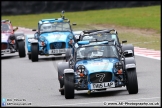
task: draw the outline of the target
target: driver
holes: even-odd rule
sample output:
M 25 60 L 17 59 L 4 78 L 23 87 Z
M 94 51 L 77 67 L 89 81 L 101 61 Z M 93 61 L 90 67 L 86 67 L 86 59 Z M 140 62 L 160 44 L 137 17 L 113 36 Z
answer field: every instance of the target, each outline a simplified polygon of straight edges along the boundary
M 51 31 L 52 29 L 52 24 L 48 23 L 49 24 L 43 24 L 41 27 L 41 31 Z

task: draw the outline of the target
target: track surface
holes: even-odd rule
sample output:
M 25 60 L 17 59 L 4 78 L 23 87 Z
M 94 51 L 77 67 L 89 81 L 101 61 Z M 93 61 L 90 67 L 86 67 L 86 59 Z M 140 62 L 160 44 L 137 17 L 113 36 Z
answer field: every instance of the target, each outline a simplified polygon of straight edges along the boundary
M 141 56 L 135 55 L 137 66 L 137 75 L 138 79 L 139 93 L 134 95 L 129 95 L 125 87 L 107 90 L 107 91 L 91 93 L 92 94 L 88 95 L 86 90 L 84 91 L 75 91 L 75 99 L 66 100 L 64 96 L 60 95 L 59 88 L 59 83 L 57 77 L 57 70 L 56 66 L 58 62 L 64 62 L 63 57 L 45 56 L 39 56 L 39 61 L 34 63 L 26 57 L 24 58 L 19 58 L 18 53 L 13 54 L 7 54 L 2 57 L 2 71 L 1 75 L 2 81 L 2 92 L 1 96 L 2 98 L 14 100 L 15 99 L 25 99 L 25 104 L 31 103 L 32 106 L 104 106 L 104 102 L 108 102 L 106 103 L 109 104 L 113 103 L 115 107 L 115 104 L 119 104 L 119 102 L 123 102 L 124 105 L 126 102 L 130 103 L 141 102 L 149 104 L 153 103 L 154 104 L 158 103 L 161 107 L 161 86 L 160 82 L 161 78 L 160 61 L 154 58 L 143 57 Z M 14 103 L 11 101 L 7 101 L 7 103 Z M 17 101 L 18 103 L 22 103 L 22 101 Z M 13 102 L 16 103 L 16 101 Z M 10 106 L 12 105 L 7 105 Z M 145 106 L 147 105 L 142 105 Z M 159 105 L 154 105 L 157 106 Z

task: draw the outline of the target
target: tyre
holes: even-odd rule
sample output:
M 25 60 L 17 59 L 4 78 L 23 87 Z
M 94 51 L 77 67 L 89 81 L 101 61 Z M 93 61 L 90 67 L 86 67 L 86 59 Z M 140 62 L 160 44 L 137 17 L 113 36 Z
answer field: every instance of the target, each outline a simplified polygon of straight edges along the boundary
M 65 89 L 61 90 L 61 93 L 60 91 L 61 95 L 64 95 L 64 90 Z M 60 83 L 60 88 L 63 88 L 63 84 Z
M 38 44 L 31 44 L 31 58 L 32 62 L 37 62 L 38 60 Z
M 18 51 L 20 59 L 21 58 L 26 56 L 25 49 L 25 42 L 23 41 L 17 41 L 18 47 Z
M 31 59 L 31 54 L 28 54 L 28 59 Z
M 73 99 L 74 97 L 74 74 L 72 73 L 68 73 L 64 74 L 64 94 L 66 99 Z
M 136 69 L 127 69 L 127 73 L 126 71 L 127 77 L 127 82 L 126 86 L 129 93 L 130 94 L 137 94 L 138 92 L 138 84 L 136 72 Z
M 65 56 L 65 59 L 67 63 L 68 61 L 69 60 L 72 53 L 72 51 L 71 53 L 72 49 L 67 49 Z
M 61 85 L 64 85 L 63 75 L 64 73 L 64 69 L 68 69 L 69 67 L 69 66 L 68 62 L 61 62 L 63 63 L 58 63 L 57 67 L 58 71 L 58 79 Z

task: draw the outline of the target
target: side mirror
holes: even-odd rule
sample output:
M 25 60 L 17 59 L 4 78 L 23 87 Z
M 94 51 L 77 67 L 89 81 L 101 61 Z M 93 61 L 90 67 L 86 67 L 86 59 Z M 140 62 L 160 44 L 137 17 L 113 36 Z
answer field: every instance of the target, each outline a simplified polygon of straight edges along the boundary
M 75 26 L 78 24 L 74 23 L 71 25 Z
M 14 32 L 19 29 L 17 28 L 19 27 L 17 27 L 13 29 Z
M 36 31 L 36 29 L 32 29 L 32 31 Z
M 121 42 L 123 43 L 121 44 L 126 43 L 127 43 L 127 40 L 125 40 Z
M 34 35 L 34 38 L 37 39 L 38 39 L 38 35 L 37 31 Z

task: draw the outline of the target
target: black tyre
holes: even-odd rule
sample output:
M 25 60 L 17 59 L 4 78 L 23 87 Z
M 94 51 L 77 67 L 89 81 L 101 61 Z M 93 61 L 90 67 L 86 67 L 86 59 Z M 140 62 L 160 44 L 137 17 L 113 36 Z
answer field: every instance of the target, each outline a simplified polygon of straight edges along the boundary
M 28 59 L 31 59 L 31 54 L 28 54 Z
M 68 60 L 69 60 L 72 53 L 72 49 L 68 49 L 66 52 L 65 57 L 66 62 L 68 62 Z
M 69 73 L 65 73 L 67 74 L 64 74 L 64 94 L 66 99 L 73 99 L 74 97 L 74 74 Z
M 64 73 L 64 69 L 69 69 L 69 65 L 68 62 L 61 62 L 63 63 L 58 63 L 57 67 L 58 71 L 58 79 L 61 85 L 64 85 L 63 75 Z
M 31 44 L 31 58 L 32 62 L 37 62 L 38 60 L 38 44 Z
M 128 92 L 130 93 L 128 94 L 137 94 L 138 92 L 138 84 L 136 72 L 136 69 L 127 69 L 127 73 L 126 71 L 127 77 L 127 84 L 126 84 Z
M 61 93 L 60 91 L 61 95 L 64 95 L 64 90 L 65 89 L 61 90 Z M 60 88 L 63 88 L 63 84 L 60 83 Z
M 21 58 L 26 56 L 25 47 L 25 43 L 22 39 L 22 41 L 17 41 L 18 47 L 19 57 Z

